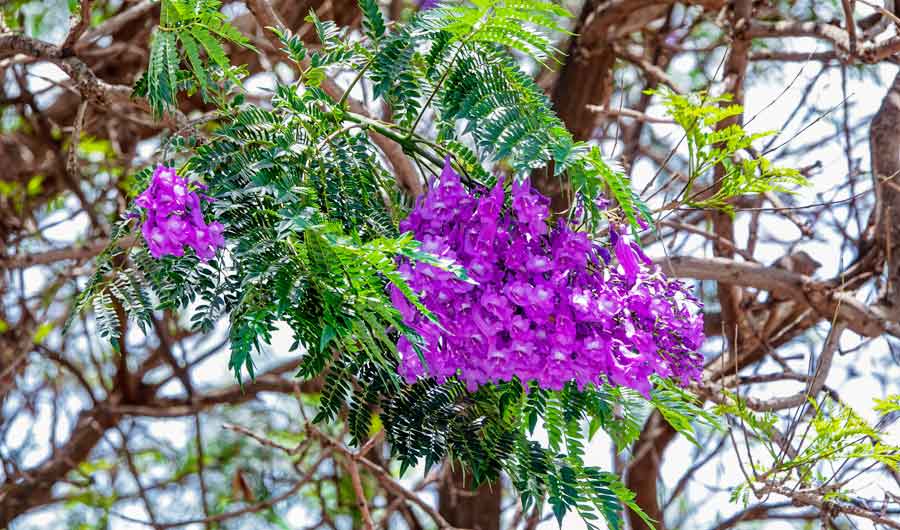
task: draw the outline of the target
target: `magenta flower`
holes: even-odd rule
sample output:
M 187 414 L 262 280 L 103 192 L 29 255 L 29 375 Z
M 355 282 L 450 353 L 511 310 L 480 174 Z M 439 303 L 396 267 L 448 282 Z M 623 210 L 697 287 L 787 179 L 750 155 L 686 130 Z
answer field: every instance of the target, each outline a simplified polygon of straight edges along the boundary
M 509 211 L 504 211 L 503 183 L 477 197 L 464 188 L 448 161 L 440 177 L 401 225 L 401 229 L 413 232 L 426 252 L 455 259 L 479 284 L 473 286 L 427 264 L 403 261 L 399 269 L 427 308 L 437 317 L 440 326 L 424 317 L 392 286 L 391 298 L 406 323 L 422 337 L 425 367 L 410 343 L 402 337 L 397 344 L 402 358 L 399 371 L 410 383 L 419 377 L 433 377 L 440 382 L 456 375 L 472 390 L 485 383 L 518 379 L 525 383 L 535 381 L 544 388 L 560 389 L 571 380 L 579 385 L 608 383 L 630 387 L 649 396 L 651 375 L 674 378 L 683 384 L 699 377 L 703 359 L 697 351 L 703 340 L 700 304 L 683 284 L 664 278 L 623 229 L 611 230 L 611 250 L 591 242 L 585 233 L 575 232 L 564 222 L 548 227 L 548 200 L 533 190 L 527 182 L 513 184 Z M 613 253 L 618 264 L 611 263 Z
M 624 274 L 630 285 L 634 284 L 639 272 L 638 258 L 637 254 L 626 238 L 618 233 L 615 228 L 611 228 L 610 231 L 611 240 L 614 240 L 614 249 L 616 257 L 623 270 Z
M 136 198 L 135 204 L 146 211 L 146 218 L 141 228 L 142 233 L 151 254 L 157 259 L 166 255 L 183 256 L 185 246 L 191 247 L 200 260 L 207 261 L 215 256 L 216 249 L 224 245 L 223 224 L 216 222 L 208 224 L 204 221 L 200 204 L 201 200 L 213 200 L 192 190 L 186 178 L 177 175 L 175 169 L 161 165 L 155 170 L 148 188 Z M 194 186 L 206 189 L 201 184 Z

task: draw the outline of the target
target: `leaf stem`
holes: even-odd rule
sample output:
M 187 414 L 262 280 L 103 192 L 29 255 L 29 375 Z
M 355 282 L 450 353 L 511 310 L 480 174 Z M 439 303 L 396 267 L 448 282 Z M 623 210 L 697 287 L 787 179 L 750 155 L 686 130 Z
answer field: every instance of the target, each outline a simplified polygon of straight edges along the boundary
M 346 102 L 352 90 L 372 64 L 375 57 L 369 59 L 363 67 L 359 71 L 348 87 L 346 88 L 338 102 L 338 106 L 343 106 Z
M 425 112 L 431 103 L 437 92 L 452 70 L 452 67 L 459 55 L 465 44 L 464 40 L 458 47 L 446 68 L 442 76 L 434 87 L 431 93 L 419 113 L 416 119 L 412 125 L 409 133 L 411 137 L 422 118 Z

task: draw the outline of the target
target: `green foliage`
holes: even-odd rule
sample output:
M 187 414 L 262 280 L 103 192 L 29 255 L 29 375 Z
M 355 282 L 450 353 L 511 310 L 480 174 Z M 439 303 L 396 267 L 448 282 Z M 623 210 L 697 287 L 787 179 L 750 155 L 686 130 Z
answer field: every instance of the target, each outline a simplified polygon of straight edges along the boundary
M 612 212 L 611 220 L 626 222 L 637 232 L 641 229 L 642 221 L 648 224 L 653 224 L 652 212 L 631 187 L 629 180 L 624 174 L 605 161 L 599 149 L 595 146 L 588 149 L 584 146 L 575 145 L 570 151 L 576 154 L 570 157 L 575 158 L 569 171 L 570 181 L 575 192 L 585 199 L 583 203 L 587 211 L 591 228 L 595 229 L 604 216 L 610 217 Z M 593 199 L 600 196 L 605 192 L 614 200 L 617 208 L 606 212 L 600 209 Z M 581 151 L 586 151 L 582 156 Z
M 494 44 L 520 51 L 540 62 L 559 53 L 548 36 L 554 33 L 567 33 L 559 23 L 560 19 L 572 16 L 565 8 L 551 2 L 539 0 L 476 0 L 470 5 L 450 5 L 429 10 L 429 18 L 440 21 L 439 27 L 463 42 Z
M 660 95 L 667 112 L 684 131 L 688 152 L 688 180 L 677 202 L 700 208 L 717 208 L 733 214 L 733 207 L 728 201 L 732 198 L 748 194 L 770 192 L 791 192 L 793 187 L 808 185 L 807 181 L 796 169 L 774 166 L 763 156 L 751 156 L 747 154 L 755 140 L 773 135 L 775 130 L 749 134 L 738 122 L 719 127 L 721 123 L 742 114 L 743 108 L 736 104 L 727 105 L 732 99 L 730 94 L 714 97 L 704 91 L 689 95 L 681 95 L 665 88 L 650 93 Z M 713 184 L 704 185 L 700 190 L 694 189 L 697 182 L 718 166 L 724 167 L 724 173 L 719 179 L 719 189 L 712 194 Z
M 875 399 L 876 403 L 874 410 L 882 415 L 887 415 L 893 413 L 900 412 L 900 394 L 894 394 L 882 399 Z
M 37 174 L 30 177 L 24 185 L 21 182 L 13 180 L 9 181 L 4 180 L 0 180 L 0 199 L 4 199 L 10 203 L 15 211 L 21 214 L 30 200 L 41 195 L 43 191 L 43 183 L 46 176 Z
M 362 24 L 366 35 L 372 42 L 376 42 L 385 34 L 386 28 L 384 19 L 377 1 L 375 0 L 359 0 L 360 8 L 363 13 L 363 20 Z
M 728 394 L 726 403 L 716 407 L 716 412 L 739 421 L 747 437 L 763 448 L 764 452 L 754 452 L 759 460 L 752 463 L 750 481 L 745 485 L 745 489 L 753 489 L 756 482 L 766 481 L 786 485 L 794 482 L 806 488 L 828 487 L 831 495 L 841 498 L 851 493 L 846 483 L 829 486 L 836 469 L 882 465 L 894 471 L 900 469 L 900 447 L 886 441 L 879 429 L 871 425 L 846 404 L 827 397 L 820 402 L 810 399 L 804 410 L 810 413 L 783 420 L 773 412 L 758 413 L 751 410 L 744 400 L 733 394 Z M 884 400 L 876 400 L 875 410 L 883 415 L 897 409 L 895 395 Z M 793 446 L 789 452 L 779 441 L 790 440 Z M 757 474 L 757 470 L 766 470 L 764 475 Z
M 501 470 L 507 474 L 518 491 L 525 510 L 546 499 L 559 519 L 568 511 L 577 511 L 589 528 L 602 528 L 597 522 L 602 516 L 609 528 L 622 528 L 622 506 L 627 506 L 646 518 L 633 501 L 634 497 L 614 474 L 584 464 L 585 421 L 601 426 L 624 448 L 638 437 L 646 411 L 646 402 L 635 392 L 607 386 L 579 390 L 571 383 L 561 392 L 552 392 L 533 387 L 526 391 L 518 381 L 481 387 L 473 393 L 467 392 L 463 384 L 453 380 L 441 385 L 427 379 L 403 388 L 382 402 L 382 419 L 394 457 L 400 461 L 402 471 L 424 459 L 427 468 L 439 462 L 446 456 L 465 463 L 477 481 L 496 479 Z M 547 432 L 547 445 L 535 440 L 534 434 L 539 424 Z M 673 401 L 672 396 L 654 398 L 654 404 Z M 616 415 L 615 410 L 623 404 L 625 419 Z M 692 414 L 700 409 L 692 408 L 686 414 Z
M 150 57 L 147 71 L 135 87 L 135 95 L 146 97 L 155 115 L 159 116 L 176 106 L 178 92 L 184 90 L 190 94 L 199 90 L 204 100 L 212 100 L 213 93 L 219 90 L 217 84 L 223 76 L 235 83 L 239 83 L 236 71 L 231 64 L 223 44 L 230 43 L 252 49 L 248 39 L 229 23 L 221 12 L 221 2 L 217 0 L 161 0 L 160 25 L 153 34 L 150 45 Z M 182 54 L 177 46 L 180 42 L 189 69 L 181 70 Z M 213 66 L 219 69 L 214 74 L 209 68 Z M 201 52 L 206 56 L 205 64 Z
M 465 124 L 463 136 L 470 136 L 477 148 L 494 160 L 504 160 L 517 172 L 522 174 L 547 165 L 560 143 L 571 141 L 571 137 L 558 117 L 552 112 L 547 98 L 528 76 L 524 74 L 508 55 L 491 48 L 477 46 L 458 55 L 455 67 L 447 77 L 442 91 L 437 101 L 440 118 L 451 123 L 461 122 Z
M 113 341 L 121 340 L 120 314 L 127 314 L 142 326 L 152 326 L 156 311 L 192 309 L 191 326 L 208 331 L 227 318 L 232 352 L 229 366 L 239 381 L 256 373 L 256 353 L 268 346 L 278 325 L 284 324 L 294 336 L 290 349 L 302 356 L 297 376 L 323 379 L 317 422 L 346 421 L 353 444 L 362 444 L 379 423 L 403 472 L 422 461 L 428 468 L 448 458 L 463 464 L 478 482 L 496 479 L 502 471 L 511 478 L 526 510 L 547 501 L 558 518 L 573 510 L 591 527 L 621 528 L 624 505 L 641 512 L 617 476 L 584 463 L 586 442 L 602 430 L 623 450 L 637 439 L 647 413 L 655 407 L 678 430 L 692 438 L 697 423 L 710 424 L 713 419 L 686 394 L 660 380 L 649 402 L 634 391 L 607 386 L 579 389 L 571 384 L 559 392 L 525 387 L 518 381 L 469 389 L 456 380 L 407 382 L 398 375 L 397 341 L 402 334 L 415 345 L 421 341 L 403 322 L 386 293 L 391 283 L 423 314 L 431 316 L 396 268 L 398 256 L 439 267 L 468 282 L 464 269 L 422 251 L 409 234 L 399 234 L 398 223 L 409 212 L 369 133 L 375 132 L 400 145 L 420 170 L 420 179 L 430 178 L 447 156 L 469 186 L 481 187 L 499 170 L 523 179 L 537 169 L 570 180 L 587 213 L 586 230 L 599 230 L 609 218 L 594 202 L 604 193 L 612 194 L 624 220 L 636 227 L 651 214 L 621 173 L 605 161 L 598 149 L 573 141 L 542 91 L 509 54 L 512 48 L 540 62 L 559 53 L 551 44 L 565 10 L 551 3 L 534 0 L 486 1 L 419 12 L 407 23 L 388 29 L 374 0 L 361 0 L 364 41 L 354 40 L 332 22 L 309 16 L 322 45 L 311 51 L 295 34 L 277 32 L 287 54 L 302 69 L 296 82 L 275 87 L 270 109 L 246 105 L 239 99 L 228 100 L 225 81 L 238 81 L 222 43 L 247 44 L 222 18 L 214 1 L 163 0 L 163 21 L 154 36 L 148 73 L 135 87 L 161 112 L 173 106 L 180 89 L 210 94 L 220 107 L 219 126 L 201 146 L 177 140 L 171 144 L 182 151 L 180 174 L 205 183 L 215 202 L 203 205 L 205 217 L 223 222 L 228 245 L 215 260 L 203 264 L 193 255 L 154 260 L 139 241 L 132 247 L 126 238 L 137 227 L 133 217 L 121 221 L 76 305 L 78 311 L 93 309 L 98 332 Z M 320 88 L 328 69 L 355 70 L 354 84 L 367 76 L 375 96 L 392 107 L 394 124 L 349 112 L 345 96 L 335 101 Z M 420 136 L 415 130 L 426 111 L 434 117 L 435 138 Z M 135 176 L 136 190 L 145 187 L 151 172 L 147 169 Z M 538 427 L 547 432 L 547 443 L 539 442 Z M 190 71 L 179 68 L 184 58 Z
M 695 445 L 699 445 L 696 435 L 695 428 L 699 425 L 718 430 L 723 429 L 715 414 L 703 409 L 698 399 L 668 380 L 658 379 L 655 383 L 655 388 L 652 395 L 652 404 L 669 424 L 678 432 Z

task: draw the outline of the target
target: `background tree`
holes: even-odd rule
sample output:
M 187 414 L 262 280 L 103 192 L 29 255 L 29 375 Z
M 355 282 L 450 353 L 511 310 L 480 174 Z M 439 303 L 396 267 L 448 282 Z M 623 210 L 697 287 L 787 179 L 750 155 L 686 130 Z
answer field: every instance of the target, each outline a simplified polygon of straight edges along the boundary
M 656 225 L 641 240 L 668 275 L 693 279 L 706 305 L 705 379 L 689 389 L 719 413 L 723 426 L 676 427 L 679 418 L 623 400 L 617 405 L 625 451 L 608 456 L 606 437 L 596 438 L 586 457 L 620 473 L 655 526 L 728 528 L 754 521 L 843 528 L 870 526 L 898 528 L 898 491 L 896 338 L 900 335 L 900 134 L 900 82 L 893 65 L 900 47 L 893 2 L 653 1 L 613 0 L 569 4 L 571 35 L 556 31 L 559 66 L 547 70 L 520 56 L 575 139 L 594 142 L 632 178 L 631 186 L 652 208 Z M 530 528 L 555 525 L 551 511 L 523 510 L 506 476 L 471 493 L 471 477 L 450 464 L 399 478 L 381 433 L 352 448 L 351 420 L 322 426 L 310 423 L 321 401 L 324 381 L 294 378 L 300 359 L 276 347 L 257 359 L 257 376 L 240 386 L 227 370 L 228 330 L 219 322 L 194 332 L 190 312 L 154 311 L 145 330 L 121 317 L 133 307 L 112 304 L 121 347 L 115 352 L 100 334 L 103 311 L 78 317 L 65 337 L 60 331 L 109 241 L 129 249 L 138 239 L 116 233 L 115 223 L 143 182 L 140 172 L 180 149 L 204 144 L 224 118 L 215 111 L 223 92 L 181 94 L 174 109 L 141 84 L 165 21 L 158 2 L 83 2 L 6 2 L 0 37 L 3 117 L 0 234 L 3 273 L 0 348 L 0 527 L 351 527 Z M 243 73 L 244 102 L 267 108 L 273 85 L 299 75 L 273 28 L 290 31 L 309 51 L 329 51 L 307 14 L 351 28 L 352 38 L 373 32 L 356 3 L 247 0 L 216 8 L 238 31 L 203 51 L 215 86 L 230 87 Z M 396 179 L 394 200 L 403 205 L 422 193 L 427 174 L 388 130 L 368 130 L 379 166 Z M 794 196 L 752 189 L 722 190 L 730 171 L 763 158 L 799 169 L 811 185 Z M 348 99 L 351 112 L 400 125 L 409 93 L 393 93 L 389 106 L 368 99 L 375 81 L 364 76 Z M 572 205 L 573 183 L 536 170 L 531 179 L 560 213 Z M 722 160 L 713 151 L 735 123 L 752 132 L 778 129 Z M 353 80 L 348 66 L 321 70 L 323 90 L 337 100 Z M 399 1 L 377 6 L 389 27 L 406 22 L 419 7 Z M 433 131 L 435 115 L 424 113 L 419 129 Z M 645 528 L 646 522 L 629 510 L 630 528 Z M 169 90 L 190 85 L 177 75 Z M 565 527 L 584 524 L 570 514 Z M 678 95 L 710 90 L 694 99 Z

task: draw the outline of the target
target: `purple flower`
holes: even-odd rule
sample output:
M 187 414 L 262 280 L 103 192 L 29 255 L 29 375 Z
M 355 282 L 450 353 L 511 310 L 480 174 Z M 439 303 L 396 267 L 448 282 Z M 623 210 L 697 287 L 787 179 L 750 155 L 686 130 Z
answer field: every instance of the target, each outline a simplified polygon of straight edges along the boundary
M 399 340 L 400 374 L 409 381 L 428 376 L 440 382 L 456 375 L 472 390 L 481 384 L 517 378 L 523 382 L 535 381 L 547 389 L 560 389 L 570 380 L 579 385 L 610 383 L 629 387 L 649 396 L 651 375 L 673 378 L 683 384 L 699 377 L 703 360 L 697 351 L 703 340 L 700 304 L 682 283 L 665 278 L 624 230 L 611 227 L 609 246 L 591 242 L 585 233 L 575 231 L 563 221 L 548 227 L 548 201 L 525 183 L 513 183 L 508 211 L 504 211 L 505 197 L 501 183 L 477 196 L 468 192 L 448 162 L 427 195 L 420 199 L 400 228 L 412 231 L 427 252 L 456 260 L 479 283 L 475 286 L 433 267 L 401 260 L 399 270 L 426 307 L 438 317 L 440 327 L 423 316 L 392 286 L 391 298 L 405 322 L 420 335 L 425 366 L 406 337 Z M 620 267 L 611 266 L 611 249 Z
M 625 276 L 628 281 L 629 285 L 634 285 L 639 271 L 639 267 L 636 253 L 624 236 L 618 234 L 614 228 L 611 228 L 610 233 L 615 235 L 614 249 L 616 257 L 624 272 Z
M 200 200 L 212 201 L 212 199 L 191 189 L 186 178 L 178 176 L 174 168 L 159 165 L 155 170 L 148 188 L 135 199 L 135 204 L 146 211 L 146 218 L 141 228 L 142 233 L 151 254 L 157 259 L 166 255 L 183 256 L 185 246 L 191 247 L 200 260 L 207 261 L 215 256 L 215 252 L 219 247 L 224 246 L 223 225 L 218 222 L 208 224 L 204 221 L 200 205 Z

